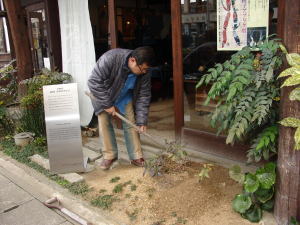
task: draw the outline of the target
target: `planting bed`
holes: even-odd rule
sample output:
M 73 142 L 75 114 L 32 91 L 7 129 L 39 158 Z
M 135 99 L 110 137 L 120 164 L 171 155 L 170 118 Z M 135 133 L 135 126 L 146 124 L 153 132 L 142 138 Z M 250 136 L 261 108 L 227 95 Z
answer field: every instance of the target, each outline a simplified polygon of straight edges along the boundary
M 186 166 L 179 166 L 171 163 L 168 165 L 169 171 L 163 175 L 158 177 L 152 177 L 147 174 L 143 176 L 144 168 L 139 168 L 129 165 L 119 165 L 111 170 L 107 171 L 96 170 L 90 173 L 83 175 L 87 184 L 93 189 L 85 197 L 95 205 L 106 210 L 113 217 L 122 223 L 128 224 L 157 225 L 189 224 L 194 225 L 247 225 L 253 224 L 243 218 L 232 210 L 231 202 L 235 195 L 241 192 L 242 186 L 229 178 L 228 169 L 218 166 L 213 166 L 212 170 L 209 174 L 211 178 L 206 178 L 199 182 L 197 175 L 202 167 L 202 164 L 190 163 Z

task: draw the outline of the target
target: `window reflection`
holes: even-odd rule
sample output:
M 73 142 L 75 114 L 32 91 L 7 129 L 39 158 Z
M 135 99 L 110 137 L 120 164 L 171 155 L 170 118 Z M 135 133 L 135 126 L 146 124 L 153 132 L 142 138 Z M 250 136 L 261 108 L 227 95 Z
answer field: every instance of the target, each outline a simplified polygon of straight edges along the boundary
M 222 63 L 231 56 L 231 52 L 217 52 L 217 31 L 216 0 L 181 0 L 182 26 L 182 38 L 184 86 L 184 113 L 185 127 L 187 127 L 214 133 L 217 131 L 211 127 L 209 123 L 210 119 L 210 113 L 214 111 L 216 103 L 217 102 L 212 100 L 208 105 L 203 105 L 211 85 L 201 87 L 196 90 L 195 87 L 202 75 L 206 73 L 208 69 L 212 67 L 217 63 Z

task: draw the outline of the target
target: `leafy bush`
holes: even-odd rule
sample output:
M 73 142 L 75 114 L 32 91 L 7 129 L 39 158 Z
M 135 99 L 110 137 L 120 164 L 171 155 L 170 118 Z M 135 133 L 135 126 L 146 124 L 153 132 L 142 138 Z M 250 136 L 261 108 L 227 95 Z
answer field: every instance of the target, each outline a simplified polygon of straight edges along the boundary
M 274 188 L 276 177 L 276 171 L 275 173 L 276 165 L 273 163 L 267 163 L 264 167 L 257 169 L 254 174 L 250 173 L 245 174 L 243 184 L 244 189 L 243 193 L 236 195 L 232 203 L 233 208 L 236 212 L 240 213 L 242 217 L 252 222 L 258 222 L 262 217 L 262 210 L 271 211 L 274 206 Z M 240 178 L 243 176 L 239 176 L 239 182 Z
M 12 103 L 16 100 L 17 94 L 17 83 L 15 73 L 16 71 L 13 65 L 15 61 L 15 59 L 8 64 L 0 68 L 0 105 L 7 105 Z
M 29 131 L 34 133 L 38 136 L 46 136 L 44 116 L 43 96 L 42 87 L 45 85 L 49 85 L 65 83 L 70 82 L 71 78 L 70 74 L 56 72 L 56 71 L 52 72 L 47 69 L 43 69 L 41 75 L 22 81 L 21 84 L 26 85 L 27 89 L 27 93 L 21 100 L 22 115 L 21 122 L 21 130 L 25 131 Z
M 285 80 L 281 87 L 300 85 L 300 55 L 295 53 L 288 54 L 286 50 L 283 46 L 281 46 L 284 52 L 287 53 L 286 56 L 288 62 L 291 67 L 283 71 L 278 77 L 278 78 L 290 76 L 290 77 Z M 280 121 L 279 123 L 284 126 L 296 128 L 296 131 L 294 136 L 295 144 L 295 150 L 300 150 L 300 119 L 291 117 L 287 117 Z M 292 90 L 288 98 L 292 101 L 296 100 L 300 101 L 300 89 L 299 87 Z
M 6 135 L 13 134 L 15 127 L 14 121 L 12 119 L 8 114 L 6 108 L 7 105 L 11 104 L 16 100 L 17 92 L 17 85 L 16 78 L 14 74 L 16 71 L 14 68 L 13 64 L 15 61 L 13 60 L 8 64 L 1 68 L 0 69 L 0 136 L 4 136 Z
M 273 104 L 274 99 L 279 96 L 279 92 L 274 74 L 274 70 L 278 69 L 282 63 L 281 57 L 278 54 L 279 44 L 275 41 L 266 41 L 258 46 L 259 52 L 255 55 L 251 52 L 251 48 L 247 47 L 232 55 L 231 59 L 222 64 L 216 64 L 215 67 L 208 70 L 209 74 L 204 75 L 196 86 L 197 88 L 204 84 L 213 83 L 205 103 L 207 104 L 210 100 L 218 97 L 219 101 L 217 106 L 211 117 L 211 125 L 214 127 L 219 126 L 218 133 L 228 130 L 228 134 L 226 142 L 232 144 L 237 140 L 241 140 L 251 131 L 275 121 L 276 113 L 276 108 Z

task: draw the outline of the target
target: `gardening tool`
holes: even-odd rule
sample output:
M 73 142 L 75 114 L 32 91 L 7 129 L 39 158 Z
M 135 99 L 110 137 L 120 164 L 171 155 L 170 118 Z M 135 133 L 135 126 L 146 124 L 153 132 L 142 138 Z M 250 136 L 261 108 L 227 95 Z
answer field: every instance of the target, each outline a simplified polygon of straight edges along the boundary
M 60 210 L 63 213 L 68 216 L 75 221 L 82 225 L 92 225 L 92 223 L 90 223 L 80 217 L 67 209 L 62 207 L 60 204 L 60 202 L 57 197 L 53 197 L 53 198 L 46 200 L 43 204 L 49 208 L 52 208 Z
M 115 115 L 120 119 L 126 123 L 130 126 L 137 130 L 140 133 L 147 137 L 160 146 L 164 148 L 165 148 L 165 145 L 156 140 L 153 136 L 146 132 L 140 132 L 140 131 L 139 127 L 129 120 L 120 114 L 121 113 L 115 112 Z M 96 99 L 95 98 L 91 93 L 86 92 L 84 93 L 92 99 Z

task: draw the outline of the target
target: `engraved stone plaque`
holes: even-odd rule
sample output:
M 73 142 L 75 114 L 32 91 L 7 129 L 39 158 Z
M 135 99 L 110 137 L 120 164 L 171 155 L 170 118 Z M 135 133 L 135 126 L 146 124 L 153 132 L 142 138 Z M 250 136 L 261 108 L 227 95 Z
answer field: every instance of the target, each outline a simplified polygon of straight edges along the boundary
M 79 172 L 84 172 L 84 159 L 82 149 L 82 142 L 80 126 L 80 119 L 78 98 L 77 85 L 75 82 L 70 84 L 48 85 L 43 87 L 44 104 L 48 149 L 50 166 L 50 170 L 56 173 Z

